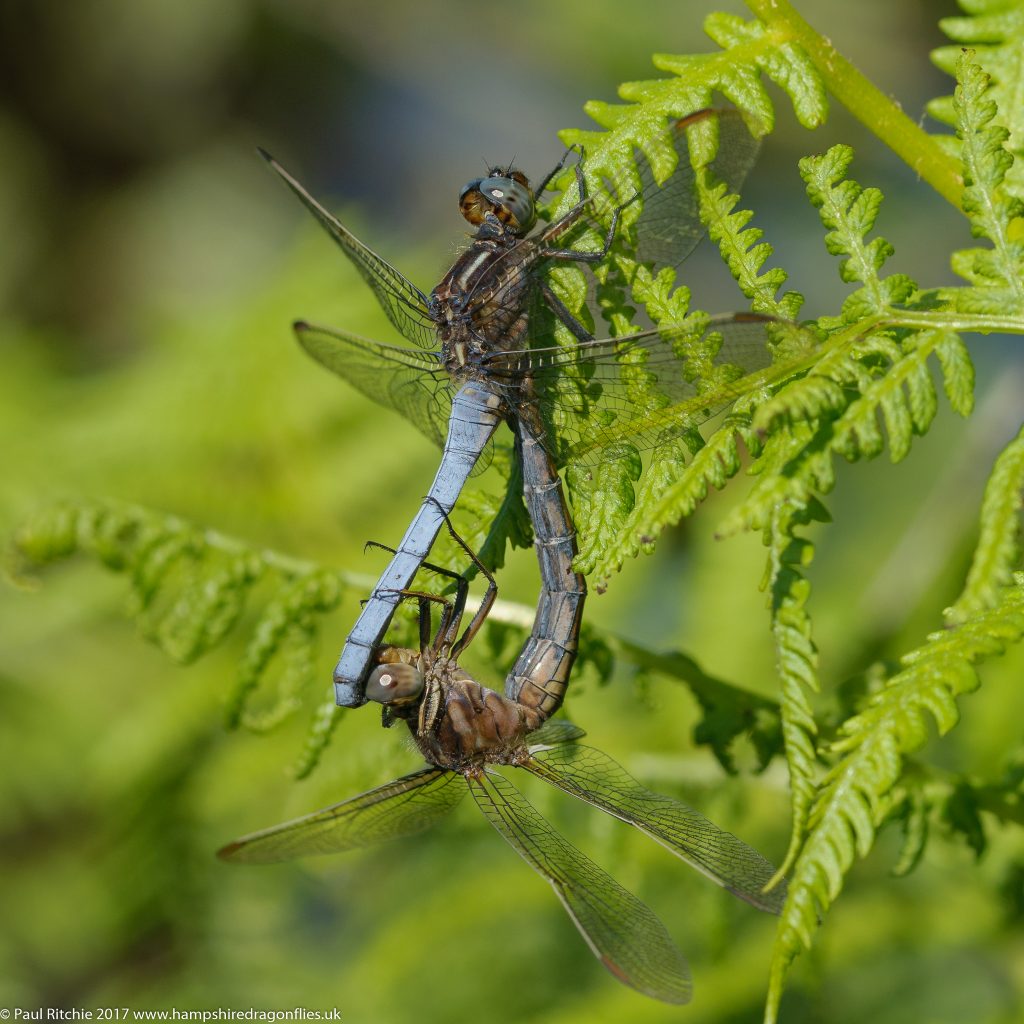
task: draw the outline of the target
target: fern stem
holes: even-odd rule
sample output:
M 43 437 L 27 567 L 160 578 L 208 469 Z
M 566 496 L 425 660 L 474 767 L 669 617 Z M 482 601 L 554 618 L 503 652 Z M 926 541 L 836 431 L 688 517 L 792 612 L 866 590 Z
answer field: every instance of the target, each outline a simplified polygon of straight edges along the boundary
M 990 314 L 974 314 L 943 310 L 939 311 L 928 311 L 898 310 L 879 321 L 885 326 L 927 329 L 943 329 L 961 332 L 985 334 L 992 333 L 1003 333 L 1020 334 L 1024 333 L 1024 320 L 1019 316 L 1006 316 Z
M 944 152 L 937 142 L 907 116 L 894 101 L 881 91 L 800 16 L 787 0 L 746 0 L 747 6 L 780 41 L 788 40 L 798 44 L 815 66 L 832 95 L 946 200 L 962 212 L 963 180 L 955 160 Z

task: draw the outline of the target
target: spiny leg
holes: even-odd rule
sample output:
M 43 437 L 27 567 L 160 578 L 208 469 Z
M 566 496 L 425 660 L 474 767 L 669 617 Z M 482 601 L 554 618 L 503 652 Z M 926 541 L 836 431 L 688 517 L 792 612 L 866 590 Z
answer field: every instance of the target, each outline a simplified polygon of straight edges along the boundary
M 552 180 L 563 168 L 570 155 L 574 152 L 578 152 L 581 162 L 583 157 L 583 148 L 577 144 L 569 146 L 557 164 L 534 189 L 534 195 L 538 197 L 545 191 Z
M 459 640 L 452 644 L 449 657 L 455 660 L 474 638 L 490 611 L 497 596 L 497 586 L 494 576 L 454 528 L 447 513 L 438 506 L 451 537 L 460 546 L 487 581 L 487 590 L 480 606 Z M 458 624 L 454 623 L 452 632 L 458 629 Z
M 440 628 L 432 643 L 428 644 L 436 653 L 445 641 L 445 636 L 453 621 L 460 623 L 468 596 L 469 583 L 465 576 L 453 570 L 442 567 L 430 562 L 424 561 L 420 564 L 424 569 L 454 580 L 456 585 L 454 604 L 439 596 L 416 591 L 396 591 L 402 597 L 422 597 L 445 605 L 446 612 L 451 617 L 442 620 L 444 633 Z M 364 548 L 373 547 L 395 554 L 395 549 L 387 545 L 372 540 L 365 543 Z
M 600 263 L 606 258 L 614 241 L 621 215 L 625 209 L 641 197 L 638 191 L 630 199 L 614 208 L 611 221 L 606 233 L 603 245 L 600 250 L 586 251 L 567 249 L 541 248 L 541 253 L 544 257 L 584 263 Z M 582 203 L 558 222 L 543 233 L 542 240 L 546 239 L 549 235 L 553 237 L 556 229 L 563 230 L 568 226 L 565 222 L 577 212 L 582 213 Z M 581 173 L 578 180 L 582 181 Z
M 593 252 L 570 249 L 545 248 L 541 250 L 543 255 L 548 258 L 592 264 L 597 264 L 606 259 L 616 236 L 622 212 L 641 196 L 638 191 L 628 200 L 615 208 L 601 249 Z M 558 320 L 581 342 L 592 341 L 593 337 L 546 283 L 540 281 L 540 293 L 545 303 Z M 541 235 L 542 242 L 554 237 L 565 230 L 577 221 L 590 201 L 586 194 L 586 187 L 580 164 L 575 167 L 580 202 L 555 224 L 546 229 Z
M 383 593 L 396 594 L 402 599 L 417 600 L 418 606 L 420 648 L 421 652 L 431 651 L 435 654 L 439 653 L 450 630 L 455 606 L 453 602 L 445 596 L 423 591 L 407 589 L 395 591 L 382 591 Z M 431 623 L 430 606 L 431 602 L 442 605 L 442 613 L 438 629 L 431 640 Z

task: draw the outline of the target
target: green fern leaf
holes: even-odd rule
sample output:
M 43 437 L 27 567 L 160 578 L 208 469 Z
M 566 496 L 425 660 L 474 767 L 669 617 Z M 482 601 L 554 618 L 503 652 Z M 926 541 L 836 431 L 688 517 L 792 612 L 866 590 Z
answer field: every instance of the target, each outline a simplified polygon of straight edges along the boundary
M 839 145 L 820 156 L 802 158 L 799 168 L 806 184 L 808 197 L 816 208 L 827 231 L 826 247 L 831 254 L 846 257 L 840 261 L 840 276 L 848 283 L 859 282 L 864 286 L 849 295 L 843 305 L 842 316 L 846 323 L 855 323 L 876 316 L 885 316 L 908 299 L 917 287 L 907 275 L 897 274 L 881 279 L 879 272 L 894 250 L 888 242 L 880 238 L 867 242 L 864 237 L 873 229 L 882 199 L 881 193 L 875 188 L 862 189 L 855 181 L 844 178 L 854 155 L 850 147 Z
M 772 632 L 776 650 L 776 662 L 782 690 L 781 723 L 785 754 L 790 777 L 792 822 L 789 849 L 773 881 L 780 881 L 796 858 L 807 823 L 815 790 L 816 762 L 815 747 L 817 727 L 807 694 L 820 690 L 817 672 L 817 651 L 813 641 L 810 617 L 806 608 L 811 586 L 801 571 L 813 558 L 813 545 L 796 535 L 797 527 L 823 515 L 815 502 L 807 507 L 777 506 L 768 534 L 769 582 Z
M 973 364 L 968 351 L 961 338 L 955 332 L 945 331 L 940 334 L 935 350 L 942 369 L 944 390 L 950 405 L 957 414 L 963 417 L 969 416 L 973 410 L 975 374 Z
M 337 705 L 332 694 L 328 699 L 319 705 L 311 721 L 310 728 L 300 755 L 292 769 L 293 776 L 298 780 L 305 779 L 315 770 L 332 739 L 335 731 L 342 719 L 344 709 Z
M 745 21 L 738 16 L 722 13 L 713 13 L 704 20 L 704 30 L 709 37 L 734 57 L 751 53 L 753 65 L 781 88 L 791 99 L 797 118 L 804 127 L 811 129 L 822 125 L 827 117 L 828 107 L 827 92 L 818 72 L 805 53 L 796 45 L 788 41 L 777 43 L 759 20 Z M 754 95 L 745 104 L 737 104 L 754 112 L 771 111 L 770 102 L 766 96 Z M 771 124 L 767 118 L 761 117 L 765 124 Z
M 646 473 L 636 491 L 636 502 L 628 517 L 622 522 L 622 533 L 615 545 L 601 552 L 591 564 L 591 569 L 599 591 L 610 576 L 619 570 L 626 558 L 635 556 L 639 551 L 650 551 L 654 540 L 665 529 L 691 514 L 707 496 L 710 488 L 720 489 L 739 471 L 741 463 L 735 428 L 723 428 L 714 433 L 681 470 L 674 464 L 668 467 L 665 473 L 660 472 L 657 463 Z
M 977 688 L 978 680 L 974 665 L 984 657 L 1001 653 L 1024 635 L 1024 578 L 1018 578 L 1016 584 L 1003 590 L 997 606 L 951 630 L 930 634 L 924 645 L 902 658 L 903 669 L 871 697 L 867 709 L 844 722 L 831 751 L 840 756 L 820 785 L 808 822 L 808 829 L 790 877 L 787 900 L 781 916 L 773 952 L 767 1020 L 774 1021 L 787 969 L 801 949 L 809 948 L 819 919 L 836 899 L 855 856 L 866 856 L 873 844 L 875 832 L 888 808 L 888 795 L 899 779 L 904 756 L 921 746 L 928 737 L 926 713 L 934 719 L 941 735 L 953 727 L 958 719 L 957 698 Z
M 937 411 L 937 403 L 926 361 L 941 339 L 939 332 L 921 332 L 907 339 L 905 354 L 895 357 L 886 373 L 863 388 L 860 397 L 847 408 L 835 425 L 835 449 L 851 461 L 859 457 L 874 457 L 883 450 L 883 440 L 876 416 L 879 409 L 884 417 L 892 462 L 898 462 L 909 452 L 913 433 L 924 434 Z
M 218 644 L 235 625 L 245 606 L 250 588 L 262 574 L 263 568 L 258 559 L 247 552 L 229 560 L 225 569 L 195 574 L 179 591 L 179 595 L 169 610 L 160 618 L 156 632 L 157 642 L 173 659 L 183 664 L 190 663 Z
M 898 858 L 892 870 L 894 876 L 903 877 L 911 873 L 921 860 L 929 835 L 929 803 L 920 787 L 914 786 L 903 798 L 897 810 L 903 831 L 903 838 Z M 906 788 L 905 781 L 901 788 Z
M 943 18 L 939 23 L 942 30 L 960 45 L 937 48 L 931 55 L 934 63 L 950 75 L 960 77 L 958 67 L 964 59 L 964 46 L 973 47 L 973 59 L 992 82 L 986 98 L 997 105 L 999 123 L 1010 132 L 1010 151 L 1019 152 L 1024 141 L 1024 112 L 1019 101 L 1019 84 L 1024 76 L 1024 52 L 1020 46 L 1024 35 L 1024 15 L 1018 5 L 1000 0 L 971 0 L 961 4 L 970 16 Z M 943 97 L 928 104 L 928 113 L 942 122 L 956 126 L 960 118 L 956 97 Z M 1015 196 L 1024 197 L 1024 168 L 1013 167 L 1008 173 L 1007 188 Z
M 962 296 L 961 308 L 1010 314 L 1024 310 L 1024 245 L 1011 236 L 1010 222 L 1024 214 L 1024 203 L 1003 186 L 1014 161 L 1005 144 L 1010 136 L 1008 130 L 994 123 L 996 105 L 990 94 L 989 76 L 965 54 L 961 54 L 956 66 L 958 83 L 953 101 L 964 171 L 965 186 L 962 204 L 971 221 L 972 235 L 989 239 L 993 248 L 966 250 L 955 255 L 954 269 L 976 286 Z
M 243 722 L 257 732 L 281 720 L 284 706 L 293 706 L 293 694 L 299 682 L 309 682 L 313 673 L 296 678 L 295 663 L 308 667 L 309 659 L 306 653 L 312 641 L 312 621 L 337 606 L 345 589 L 337 574 L 318 569 L 313 569 L 294 578 L 267 606 L 244 655 L 234 687 L 228 699 L 226 715 L 229 727 L 234 728 Z M 272 660 L 281 652 L 286 659 L 292 659 L 289 671 L 287 666 L 281 678 L 274 710 L 262 717 L 256 715 L 246 718 L 246 707 L 254 692 L 267 673 Z
M 570 465 L 565 474 L 573 510 L 573 517 L 580 539 L 580 551 L 575 564 L 577 571 L 587 574 L 591 572 L 609 546 L 613 547 L 618 543 L 625 521 L 635 505 L 634 484 L 640 477 L 642 465 L 639 453 L 632 446 L 619 445 L 609 452 L 609 460 L 590 468 Z

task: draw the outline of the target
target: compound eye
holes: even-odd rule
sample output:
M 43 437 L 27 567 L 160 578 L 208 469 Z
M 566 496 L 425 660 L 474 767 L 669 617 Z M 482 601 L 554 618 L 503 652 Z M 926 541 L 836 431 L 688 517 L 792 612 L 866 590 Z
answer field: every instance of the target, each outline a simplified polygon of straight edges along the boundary
M 383 704 L 405 703 L 417 699 L 422 692 L 424 685 L 422 674 L 413 666 L 402 663 L 380 665 L 372 672 L 367 681 L 365 692 L 367 698 Z
M 534 196 L 528 184 L 511 177 L 502 175 L 495 175 L 480 180 L 476 189 L 493 207 L 499 218 L 519 231 L 529 230 L 535 219 Z

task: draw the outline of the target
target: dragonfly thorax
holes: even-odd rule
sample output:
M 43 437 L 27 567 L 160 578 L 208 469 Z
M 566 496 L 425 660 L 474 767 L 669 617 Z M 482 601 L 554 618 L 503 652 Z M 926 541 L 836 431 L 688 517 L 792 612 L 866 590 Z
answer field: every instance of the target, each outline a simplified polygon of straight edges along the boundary
M 441 670 L 447 678 L 437 680 L 437 707 L 432 715 L 421 715 L 419 723 L 407 720 L 415 742 L 428 762 L 436 766 L 466 773 L 477 772 L 484 764 L 519 764 L 527 754 L 524 737 L 539 725 L 541 720 L 536 712 L 478 683 L 452 662 Z M 432 680 L 428 680 L 427 689 L 431 689 Z
M 476 238 L 431 293 L 428 304 L 428 313 L 436 325 L 437 336 L 442 346 L 442 363 L 457 378 L 463 378 L 486 357 L 493 352 L 523 347 L 526 325 L 523 307 L 530 285 L 530 279 L 524 271 L 531 250 L 528 242 L 507 231 L 499 237 Z

